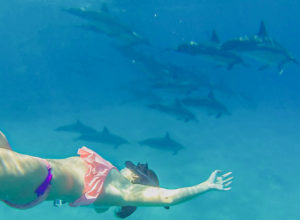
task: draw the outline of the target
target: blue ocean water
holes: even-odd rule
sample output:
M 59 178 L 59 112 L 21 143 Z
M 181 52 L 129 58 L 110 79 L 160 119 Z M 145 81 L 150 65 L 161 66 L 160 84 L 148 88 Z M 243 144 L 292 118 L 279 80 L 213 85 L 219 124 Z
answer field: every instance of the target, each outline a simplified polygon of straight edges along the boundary
M 286 63 L 282 76 L 275 65 L 259 70 L 263 63 L 242 56 L 247 65 L 237 65 L 230 70 L 199 57 L 172 51 L 179 45 L 192 41 L 199 42 L 208 41 L 212 30 L 216 30 L 222 42 L 247 35 L 251 36 L 257 34 L 261 20 L 265 22 L 269 36 L 278 42 L 300 61 L 299 31 L 300 21 L 299 16 L 300 2 L 295 0 L 236 1 L 203 0 L 169 1 L 129 1 L 67 0 L 63 1 L 53 0 L 2 1 L 0 9 L 0 95 L 0 116 L 1 128 L 17 152 L 48 158 L 63 158 L 75 155 L 78 148 L 85 144 L 122 169 L 125 160 L 145 162 L 159 175 L 161 187 L 170 188 L 190 186 L 205 180 L 213 170 L 232 171 L 235 178 L 230 192 L 210 192 L 195 199 L 166 210 L 162 208 L 139 208 L 129 219 L 163 219 L 252 220 L 279 219 L 296 220 L 300 218 L 298 207 L 300 195 L 298 184 L 300 129 L 299 121 L 300 99 L 299 93 L 300 67 L 293 63 Z M 228 108 L 230 115 L 216 115 L 203 109 L 189 108 L 198 120 L 186 122 L 166 113 L 149 108 L 151 104 L 167 105 L 193 95 L 194 91 L 184 91 L 177 88 L 157 89 L 152 84 L 164 82 L 167 78 L 172 86 L 179 82 L 197 82 L 197 96 L 205 97 L 213 90 L 215 98 Z M 55 209 L 49 201 L 27 211 L 19 211 L 1 204 L 0 212 L 3 219 L 77 219 L 90 218 L 115 219 L 112 209 L 100 215 L 91 209 L 64 207 Z M 103 10 L 103 2 L 113 20 L 147 39 L 147 43 L 134 45 L 128 43 L 128 38 L 115 34 L 120 30 L 110 23 L 102 33 L 82 27 L 96 22 L 86 17 L 75 16 L 65 10 L 71 8 L 98 11 Z M 83 140 L 75 141 L 77 134 L 54 131 L 59 126 L 75 123 L 77 119 L 100 131 L 107 125 L 110 131 L 127 139 L 129 144 L 118 147 Z M 137 142 L 152 137 L 162 137 L 167 133 L 186 148 L 175 155 L 170 151 L 140 146 Z

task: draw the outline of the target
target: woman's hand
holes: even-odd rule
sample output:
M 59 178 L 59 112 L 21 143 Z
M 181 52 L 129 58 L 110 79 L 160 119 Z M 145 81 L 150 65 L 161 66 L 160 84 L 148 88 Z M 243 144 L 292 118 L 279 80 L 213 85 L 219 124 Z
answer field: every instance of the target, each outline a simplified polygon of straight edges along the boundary
M 233 173 L 232 172 L 228 172 L 228 173 L 221 175 L 217 175 L 221 173 L 221 171 L 219 170 L 215 170 L 210 176 L 206 182 L 209 188 L 209 189 L 213 189 L 226 191 L 231 189 L 232 188 L 228 186 L 232 183 L 233 176 L 229 176 Z

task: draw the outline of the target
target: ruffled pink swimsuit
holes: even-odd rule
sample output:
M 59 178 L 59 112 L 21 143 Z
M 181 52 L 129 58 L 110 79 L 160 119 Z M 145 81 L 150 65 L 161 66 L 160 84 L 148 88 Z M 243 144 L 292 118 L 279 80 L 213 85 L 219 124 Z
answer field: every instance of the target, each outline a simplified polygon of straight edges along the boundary
M 80 198 L 75 201 L 71 203 L 69 203 L 70 206 L 75 207 L 84 205 L 88 205 L 94 202 L 101 193 L 102 193 L 105 180 L 111 169 L 117 169 L 117 168 L 97 154 L 97 153 L 85 147 L 81 147 L 77 152 L 87 165 L 88 169 L 86 175 L 85 173 L 84 182 L 84 189 L 83 194 Z

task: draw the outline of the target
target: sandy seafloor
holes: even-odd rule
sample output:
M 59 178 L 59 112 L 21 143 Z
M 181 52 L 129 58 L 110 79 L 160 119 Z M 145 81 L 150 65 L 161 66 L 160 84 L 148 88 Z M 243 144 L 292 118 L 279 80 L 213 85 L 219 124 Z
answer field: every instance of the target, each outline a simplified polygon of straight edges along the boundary
M 162 208 L 140 208 L 127 219 L 150 220 L 154 219 L 225 220 L 300 220 L 299 160 L 300 146 L 300 111 L 299 66 L 286 64 L 284 75 L 280 76 L 275 67 L 258 72 L 259 64 L 250 62 L 249 68 L 238 67 L 230 71 L 220 69 L 188 56 L 171 55 L 164 50 L 190 40 L 206 40 L 212 28 L 218 30 L 223 41 L 247 34 L 255 34 L 262 19 L 266 22 L 269 33 L 293 54 L 296 58 L 300 59 L 299 46 L 299 1 L 291 0 L 220 1 L 216 0 L 160 1 L 113 1 L 112 6 L 118 6 L 120 19 L 149 38 L 156 50 L 146 48 L 142 50 L 163 62 L 196 69 L 218 81 L 224 79 L 229 88 L 237 92 L 245 93 L 253 99 L 254 105 L 246 106 L 232 97 L 225 99 L 221 93 L 216 96 L 229 105 L 232 115 L 217 119 L 202 112 L 197 112 L 198 122 L 186 123 L 147 108 L 144 102 L 131 102 L 121 105 L 127 93 L 122 91 L 124 83 L 141 77 L 145 72 L 134 66 L 113 47 L 114 40 L 104 36 L 80 30 L 77 26 L 85 22 L 62 12 L 60 8 L 87 6 L 99 10 L 98 0 L 63 1 L 31 0 L 9 0 L 0 6 L 0 128 L 7 136 L 14 150 L 21 153 L 48 158 L 62 158 L 76 155 L 78 147 L 86 145 L 120 168 L 126 160 L 145 162 L 157 173 L 162 187 L 171 188 L 190 186 L 203 181 L 216 169 L 233 172 L 234 178 L 231 192 L 209 192 L 195 199 L 166 210 Z M 98 214 L 91 209 L 67 207 L 55 208 L 50 201 L 31 209 L 22 211 L 9 208 L 4 204 L 0 204 L 0 220 L 30 220 L 35 219 L 52 220 L 115 219 L 112 208 L 104 214 Z M 130 144 L 115 149 L 111 146 L 74 140 L 76 134 L 53 131 L 59 126 L 74 123 L 77 119 L 101 131 L 105 125 L 113 132 L 129 140 Z M 148 137 L 161 137 L 167 133 L 187 148 L 174 155 L 170 152 L 138 146 L 137 142 Z

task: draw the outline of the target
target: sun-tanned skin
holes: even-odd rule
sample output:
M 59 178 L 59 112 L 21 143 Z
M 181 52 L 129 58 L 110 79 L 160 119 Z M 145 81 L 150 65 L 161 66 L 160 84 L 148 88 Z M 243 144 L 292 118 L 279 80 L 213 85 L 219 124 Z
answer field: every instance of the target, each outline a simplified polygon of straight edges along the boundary
M 209 179 L 195 186 L 182 188 L 171 190 L 164 188 L 133 184 L 119 172 L 113 168 L 106 178 L 103 191 L 94 203 L 94 206 L 150 206 L 169 206 L 178 204 L 191 199 L 205 192 L 212 190 L 230 190 L 229 186 L 233 177 L 229 177 L 232 173 L 230 172 L 220 176 L 217 174 L 221 171 L 214 171 L 209 178 Z M 35 190 L 43 181 L 47 175 L 47 170 L 43 162 L 33 157 L 26 155 L 17 153 L 10 150 L 4 145 L 1 146 L 3 136 L 0 135 L 0 200 L 7 200 L 16 204 L 25 204 L 36 199 Z M 51 189 L 49 194 L 47 200 L 61 199 L 67 202 L 73 202 L 82 195 L 84 187 L 84 178 L 87 168 L 85 162 L 79 157 L 71 157 L 64 159 L 47 159 L 52 167 L 53 178 L 51 184 Z

